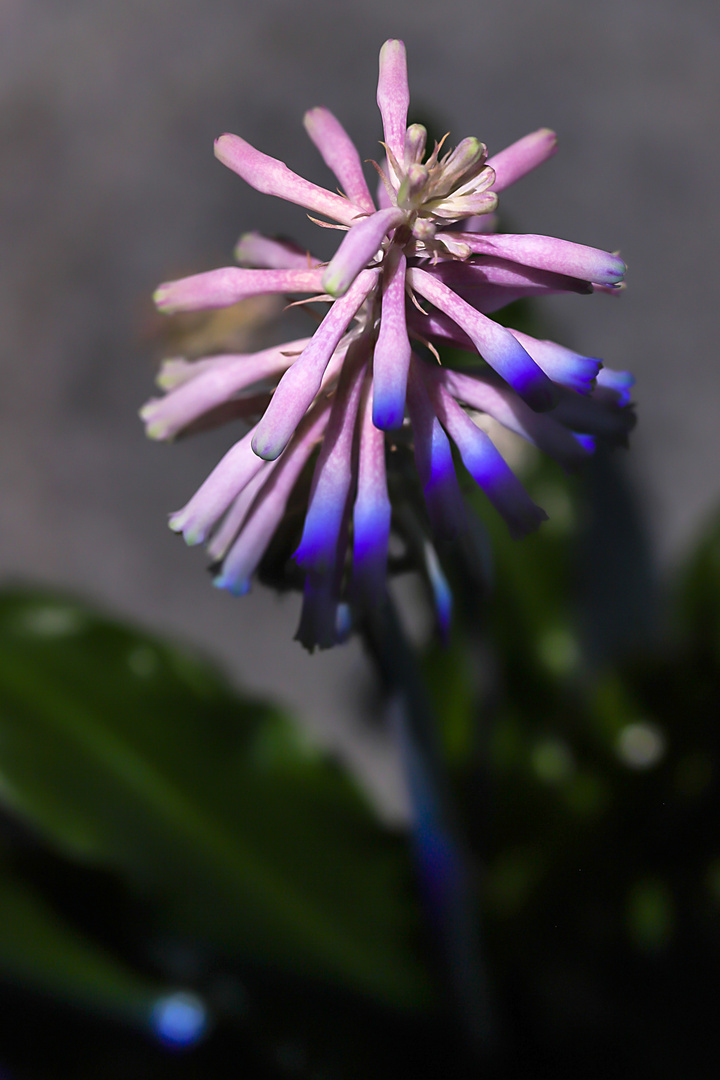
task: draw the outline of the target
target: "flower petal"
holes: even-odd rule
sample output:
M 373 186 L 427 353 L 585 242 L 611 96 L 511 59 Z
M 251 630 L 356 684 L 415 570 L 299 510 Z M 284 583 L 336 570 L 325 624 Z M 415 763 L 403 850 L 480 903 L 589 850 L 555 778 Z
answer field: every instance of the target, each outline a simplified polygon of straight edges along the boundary
M 354 483 L 356 468 L 353 451 L 356 421 L 370 352 L 370 338 L 362 337 L 351 343 L 332 405 L 327 429 L 316 464 L 302 537 L 294 558 L 306 572 L 306 576 L 301 620 L 296 636 L 307 649 L 332 647 L 343 636 L 339 623 L 341 582 L 348 539 L 351 491 Z
M 269 377 L 285 371 L 293 363 L 293 358 L 284 354 L 287 348 L 275 346 L 264 351 L 252 354 L 219 357 L 217 363 L 205 361 L 206 367 L 160 399 L 153 399 L 144 406 L 140 414 L 147 426 L 147 436 L 156 439 L 169 439 L 205 413 L 230 400 L 241 391 Z
M 234 250 L 234 257 L 239 264 L 244 267 L 271 269 L 309 269 L 319 264 L 319 260 L 311 257 L 310 253 L 290 241 L 268 238 L 256 231 L 241 235 Z
M 533 267 L 493 256 L 481 256 L 471 260 L 438 262 L 429 272 L 453 289 L 469 289 L 493 285 L 511 288 L 532 286 L 539 287 L 546 291 L 560 292 L 569 291 L 585 295 L 592 294 L 592 286 L 589 281 Z
M 361 404 L 357 491 L 353 511 L 353 593 L 360 604 L 377 603 L 384 597 L 391 516 L 391 509 L 387 484 L 384 433 L 373 422 L 373 404 L 372 381 L 367 379 Z
M 407 323 L 409 331 L 421 341 L 437 341 L 439 345 L 450 344 L 456 347 L 470 352 L 477 353 L 476 346 L 464 331 L 448 316 L 438 310 L 433 310 L 427 313 L 420 312 L 414 306 L 407 310 Z
M 470 233 L 457 233 L 456 239 L 466 244 L 473 253 L 493 256 L 532 267 L 600 284 L 615 284 L 621 281 L 626 271 L 625 263 L 616 255 L 591 247 L 537 234 L 500 234 L 482 235 Z
M 461 222 L 463 232 L 467 232 L 475 234 L 481 234 L 492 233 L 497 229 L 498 220 L 497 215 L 490 213 L 479 216 L 472 216 Z
M 457 290 L 459 294 L 469 301 L 477 310 L 487 315 L 491 314 L 518 300 L 529 298 L 543 297 L 569 291 L 562 288 L 554 288 L 547 285 L 537 284 L 513 288 L 497 285 L 478 286 L 467 290 Z
M 273 465 L 268 479 L 257 496 L 247 520 L 225 559 L 213 583 L 218 588 L 226 589 L 236 595 L 243 595 L 249 590 L 251 577 L 258 565 L 284 513 L 291 493 L 315 445 L 322 434 L 328 422 L 329 408 L 327 402 L 321 402 L 307 416 L 300 426 L 282 459 Z
M 242 421 L 245 428 L 256 422 L 258 418 L 266 409 L 271 397 L 270 389 L 244 392 L 208 410 L 196 419 L 181 427 L 174 437 L 183 438 L 214 429 L 236 421 Z
M 414 267 L 408 274 L 413 288 L 456 322 L 470 338 L 487 363 L 497 371 L 535 411 L 544 411 L 552 407 L 557 399 L 556 389 L 551 381 L 540 369 L 509 331 L 481 314 L 430 273 Z
M 334 173 L 346 195 L 354 204 L 371 214 L 376 210 L 363 171 L 359 154 L 354 144 L 337 118 L 326 108 L 318 107 L 308 111 L 304 118 L 304 125 L 311 139 L 321 154 L 325 163 Z
M 630 431 L 635 426 L 636 418 L 632 408 L 626 406 L 614 408 L 603 395 L 604 388 L 600 387 L 597 400 L 594 393 L 589 397 L 583 397 L 572 392 L 563 390 L 559 401 L 553 412 L 555 419 L 575 432 L 598 437 L 613 445 L 627 446 L 627 438 Z
M 384 276 L 380 327 L 374 352 L 373 367 L 373 421 L 376 427 L 386 430 L 401 428 L 404 419 L 407 379 L 411 350 L 407 328 L 405 294 L 406 259 L 400 250 L 390 249 Z
M 408 378 L 408 403 L 412 425 L 416 466 L 423 489 L 431 525 L 436 536 L 442 539 L 453 539 L 463 532 L 466 526 L 465 510 L 456 475 L 450 444 L 432 407 L 425 384 L 418 371 L 421 362 L 413 357 Z
M 339 297 L 345 294 L 357 275 L 376 255 L 387 233 L 403 222 L 406 214 L 400 209 L 392 207 L 374 213 L 355 224 L 346 234 L 336 253 L 330 262 L 322 278 L 322 288 L 332 296 Z
M 582 394 L 587 394 L 591 392 L 598 374 L 602 367 L 602 362 L 598 359 L 578 354 L 567 348 L 548 340 L 539 340 L 510 327 L 510 331 L 537 364 L 553 381 Z
M 426 381 L 431 378 L 442 383 L 454 397 L 472 408 L 489 416 L 559 462 L 569 471 L 577 467 L 587 458 L 587 448 L 576 440 L 573 434 L 554 419 L 552 413 L 539 414 L 530 409 L 515 393 L 495 376 L 461 373 L 445 368 L 430 368 L 425 374 Z
M 430 395 L 441 423 L 457 446 L 465 466 L 506 522 L 513 537 L 518 538 L 538 528 L 542 521 L 547 519 L 546 513 L 533 502 L 523 486 L 499 453 L 488 436 L 477 426 L 457 403 L 442 383 L 431 380 L 429 386 Z
M 194 545 L 205 541 L 209 533 L 237 496 L 262 467 L 262 460 L 253 452 L 251 444 L 254 429 L 252 429 L 227 452 L 184 508 L 170 517 L 169 525 L 173 531 L 182 533 L 187 544 Z
M 494 190 L 499 193 L 550 158 L 557 151 L 557 135 L 549 129 L 543 128 L 522 138 L 489 159 L 487 163 L 495 172 Z
M 261 457 L 270 460 L 279 456 L 287 445 L 297 425 L 318 392 L 327 366 L 350 322 L 377 281 L 378 270 L 365 270 L 360 273 L 344 297 L 334 303 L 310 342 L 301 355 L 283 376 L 264 415 L 257 427 L 252 449 Z
M 167 315 L 181 312 L 223 308 L 252 296 L 274 293 L 316 293 L 322 291 L 323 269 L 291 269 L 279 270 L 226 267 L 190 276 L 163 284 L 155 291 L 154 300 L 159 310 Z
M 183 357 L 174 357 L 163 360 L 156 381 L 157 386 L 166 391 L 170 391 L 208 371 L 228 367 L 233 367 L 247 356 L 257 356 L 263 354 L 221 354 L 190 360 Z M 311 338 L 303 338 L 273 347 L 292 360 L 294 354 L 299 354 Z
M 404 161 L 405 138 L 409 103 L 409 93 L 406 50 L 402 41 L 391 39 L 384 43 L 380 51 L 379 66 L 379 77 L 377 91 L 377 102 L 382 118 L 385 143 L 400 164 Z M 400 181 L 399 175 L 395 180 Z
M 339 590 L 333 578 L 307 573 L 305 580 L 301 616 L 295 638 L 302 646 L 312 653 L 316 647 L 328 649 L 345 641 L 349 635 L 351 625 L 348 605 L 339 601 Z M 339 548 L 336 558 L 337 565 L 343 562 L 347 540 L 346 531 L 339 542 Z
M 310 182 L 290 170 L 284 162 L 273 158 L 257 150 L 240 137 L 232 134 L 224 134 L 215 141 L 215 156 L 224 164 L 233 170 L 255 189 L 265 194 L 273 195 L 329 217 L 343 224 L 352 225 L 361 209 L 345 198 Z
M 205 549 L 213 561 L 221 561 L 226 555 L 237 537 L 251 510 L 256 497 L 266 483 L 281 459 L 274 462 L 264 462 L 260 469 L 236 497 L 222 521 L 213 534 Z
M 330 573 L 334 565 L 339 534 L 353 479 L 353 447 L 355 427 L 366 366 L 369 354 L 369 338 L 361 337 L 353 342 L 349 348 L 332 405 L 327 429 L 316 465 L 302 537 L 294 557 L 299 566 L 322 575 Z
M 635 382 L 635 377 L 628 371 L 617 371 L 604 367 L 598 372 L 596 389 L 593 394 L 593 400 L 618 407 L 628 406 L 630 402 L 630 392 Z

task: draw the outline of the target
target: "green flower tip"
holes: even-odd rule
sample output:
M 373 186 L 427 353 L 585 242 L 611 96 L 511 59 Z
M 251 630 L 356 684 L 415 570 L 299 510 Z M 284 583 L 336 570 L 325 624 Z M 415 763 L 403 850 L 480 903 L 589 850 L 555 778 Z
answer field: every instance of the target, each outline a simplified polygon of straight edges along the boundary
M 158 310 L 164 314 L 173 314 L 175 309 L 169 297 L 169 290 L 167 285 L 160 285 L 155 291 L 153 295 L 153 300 Z
M 350 284 L 344 279 L 344 275 L 338 270 L 331 270 L 329 267 L 322 279 L 322 286 L 326 293 L 336 299 L 344 295 Z

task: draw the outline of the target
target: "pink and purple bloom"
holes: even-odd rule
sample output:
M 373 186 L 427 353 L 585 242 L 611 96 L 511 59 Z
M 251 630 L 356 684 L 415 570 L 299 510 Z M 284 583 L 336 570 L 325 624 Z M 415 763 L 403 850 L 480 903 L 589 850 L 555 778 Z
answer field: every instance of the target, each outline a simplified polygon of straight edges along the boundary
M 251 233 L 242 237 L 234 253 L 239 264 L 166 283 L 154 295 L 160 311 L 170 313 L 221 308 L 267 292 L 303 296 L 330 305 L 314 335 L 260 352 L 166 361 L 157 380 L 166 394 L 141 410 L 150 437 L 168 440 L 212 415 L 239 422 L 246 430 L 170 525 L 191 544 L 205 543 L 215 566 L 215 584 L 239 595 L 246 592 L 303 474 L 314 460 L 302 535 L 293 559 L 304 574 L 304 605 L 298 636 L 306 647 L 330 647 L 345 634 L 348 610 L 381 601 L 385 595 L 390 531 L 404 532 L 387 491 L 393 449 L 411 445 L 427 509 L 426 572 L 433 583 L 441 625 L 449 619 L 449 597 L 432 541 L 457 537 L 468 526 L 451 447 L 517 538 L 537 528 L 546 517 L 472 415 L 482 414 L 516 433 L 571 469 L 592 452 L 596 439 L 623 444 L 634 421 L 629 404 L 630 375 L 605 368 L 599 360 L 499 325 L 490 315 L 517 299 L 561 292 L 617 291 L 626 269 L 618 255 L 547 236 L 494 233 L 498 194 L 555 153 L 556 135 L 543 128 L 490 157 L 477 138 L 465 138 L 451 151 L 443 152 L 444 139 L 428 151 L 423 125 L 407 123 L 409 99 L 405 47 L 391 39 L 381 49 L 377 100 L 383 123 L 385 155 L 376 200 L 370 193 L 358 152 L 338 120 L 324 107 L 305 115 L 306 130 L 339 183 L 342 195 L 317 186 L 232 134 L 218 138 L 215 155 L 257 190 L 298 204 L 345 233 L 334 257 L 326 264 L 290 243 Z M 476 355 L 476 364 L 455 370 L 441 364 L 438 349 L 449 345 Z

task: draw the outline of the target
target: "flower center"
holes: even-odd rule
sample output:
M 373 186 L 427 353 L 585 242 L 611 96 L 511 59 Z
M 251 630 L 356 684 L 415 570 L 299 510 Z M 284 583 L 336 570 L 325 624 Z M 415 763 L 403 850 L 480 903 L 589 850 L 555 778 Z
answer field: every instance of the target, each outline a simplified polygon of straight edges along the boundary
M 414 239 L 424 244 L 432 242 L 438 228 L 463 218 L 492 212 L 497 204 L 497 195 L 491 191 L 495 178 L 494 170 L 486 165 L 487 153 L 486 146 L 474 137 L 463 139 L 455 149 L 440 157 L 443 139 L 423 162 L 427 131 L 420 125 L 412 125 L 407 131 L 404 162 L 402 168 L 392 155 L 390 163 L 397 180 L 397 206 L 407 212 L 407 220 Z

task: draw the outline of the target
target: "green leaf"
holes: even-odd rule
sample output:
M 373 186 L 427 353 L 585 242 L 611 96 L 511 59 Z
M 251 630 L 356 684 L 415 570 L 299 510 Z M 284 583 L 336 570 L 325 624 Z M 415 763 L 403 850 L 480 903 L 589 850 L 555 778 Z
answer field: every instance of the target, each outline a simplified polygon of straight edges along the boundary
M 68 923 L 48 905 L 38 892 L 16 876 L 11 865 L 0 865 L 0 979 L 97 1013 L 135 1022 L 147 1022 L 163 988 L 135 972 Z
M 412 942 L 419 922 L 410 890 L 411 872 L 403 841 L 380 826 L 347 777 L 304 741 L 278 709 L 237 695 L 211 666 L 172 646 L 100 616 L 79 603 L 50 594 L 15 590 L 0 594 L 0 798 L 39 829 L 66 855 L 122 874 L 141 896 L 157 904 L 166 933 L 183 935 L 227 952 L 340 982 L 392 1004 L 413 1005 L 428 998 L 430 982 Z

